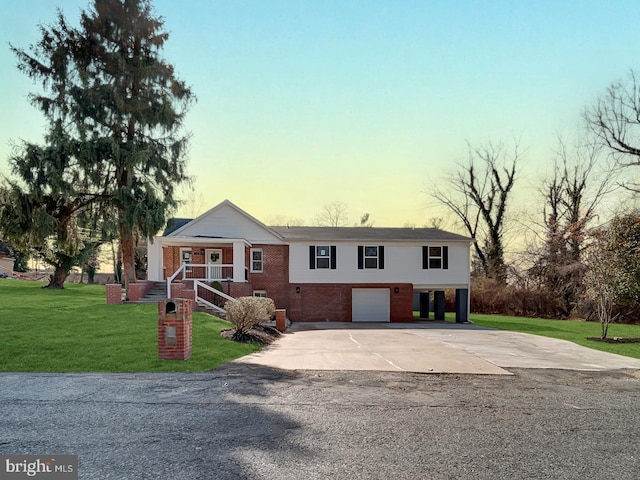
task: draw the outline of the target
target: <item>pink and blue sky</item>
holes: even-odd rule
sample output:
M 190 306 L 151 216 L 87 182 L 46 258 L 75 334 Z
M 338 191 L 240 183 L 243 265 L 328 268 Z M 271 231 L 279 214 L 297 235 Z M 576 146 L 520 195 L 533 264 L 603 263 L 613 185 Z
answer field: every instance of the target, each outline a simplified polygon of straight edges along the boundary
M 533 201 L 536 180 L 549 167 L 558 134 L 572 134 L 580 125 L 582 111 L 612 83 L 640 65 L 640 1 L 529 1 L 287 0 L 156 0 L 154 6 L 170 34 L 164 54 L 199 97 L 186 119 L 186 128 L 193 134 L 188 164 L 195 181 L 195 196 L 208 208 L 227 198 L 265 222 L 276 215 L 303 219 L 309 224 L 325 203 L 340 201 L 347 205 L 354 223 L 367 211 L 377 226 L 421 225 L 439 212 L 432 207 L 428 192 L 433 184 L 467 157 L 467 144 L 510 143 L 517 138 L 525 151 L 518 194 Z M 53 22 L 56 5 L 75 23 L 88 0 L 0 0 L 0 172 L 7 173 L 11 143 L 23 139 L 40 141 L 44 120 L 25 99 L 37 86 L 17 71 L 8 43 L 24 48 L 38 39 L 37 24 Z

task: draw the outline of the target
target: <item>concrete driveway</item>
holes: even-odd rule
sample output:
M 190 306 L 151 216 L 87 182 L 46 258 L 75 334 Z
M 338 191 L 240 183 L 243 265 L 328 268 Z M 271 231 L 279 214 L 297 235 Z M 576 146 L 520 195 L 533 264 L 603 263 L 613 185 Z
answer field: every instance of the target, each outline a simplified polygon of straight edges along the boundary
M 260 352 L 238 359 L 237 363 L 258 365 L 289 370 L 346 370 L 401 371 L 423 373 L 445 373 L 510 375 L 509 368 L 541 368 L 592 371 L 628 369 L 640 369 L 640 360 L 590 349 L 562 340 L 527 334 L 490 329 L 471 325 L 450 324 L 438 322 L 418 322 L 409 324 L 309 323 L 295 323 L 281 338 Z

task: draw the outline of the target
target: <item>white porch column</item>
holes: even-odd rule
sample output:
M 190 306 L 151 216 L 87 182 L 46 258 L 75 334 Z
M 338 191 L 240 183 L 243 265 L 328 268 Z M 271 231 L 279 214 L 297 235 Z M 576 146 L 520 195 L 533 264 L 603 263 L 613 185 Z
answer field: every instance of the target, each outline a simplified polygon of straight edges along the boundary
M 242 241 L 233 241 L 233 282 L 245 282 L 245 243 Z
M 154 281 L 163 281 L 163 262 L 162 247 L 160 239 L 162 237 L 154 237 L 147 241 L 147 279 Z

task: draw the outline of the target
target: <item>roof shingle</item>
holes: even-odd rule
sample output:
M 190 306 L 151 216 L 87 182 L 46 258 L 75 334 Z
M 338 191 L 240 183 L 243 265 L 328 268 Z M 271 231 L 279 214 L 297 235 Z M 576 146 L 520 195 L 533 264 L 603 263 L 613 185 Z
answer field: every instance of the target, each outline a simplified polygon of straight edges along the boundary
M 301 227 L 297 226 L 285 227 L 271 227 L 283 236 L 285 240 L 294 241 L 367 241 L 371 240 L 384 241 L 461 241 L 472 242 L 471 238 L 457 234 L 433 228 L 403 228 L 381 227 Z

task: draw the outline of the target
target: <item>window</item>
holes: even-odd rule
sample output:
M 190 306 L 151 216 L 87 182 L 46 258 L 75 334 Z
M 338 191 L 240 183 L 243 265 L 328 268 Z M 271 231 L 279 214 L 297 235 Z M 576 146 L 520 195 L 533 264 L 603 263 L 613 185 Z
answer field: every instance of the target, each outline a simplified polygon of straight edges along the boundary
M 378 269 L 378 246 L 364 246 L 364 269 Z
M 319 246 L 311 245 L 309 248 L 309 265 L 310 269 L 336 269 L 336 246 Z
M 250 249 L 251 264 L 250 262 L 251 268 L 251 273 L 263 273 L 263 249 Z
M 253 292 L 253 296 L 256 297 L 267 298 L 267 291 L 265 290 L 254 290 Z
M 358 246 L 358 269 L 384 269 L 384 246 Z
M 448 269 L 448 246 L 423 246 L 422 251 L 423 259 L 422 257 L 423 269 Z
M 316 246 L 316 268 L 321 269 L 328 269 L 330 266 L 330 250 L 328 246 Z
M 429 269 L 438 269 L 442 268 L 442 247 L 435 247 L 431 246 L 428 250 L 429 260 Z

